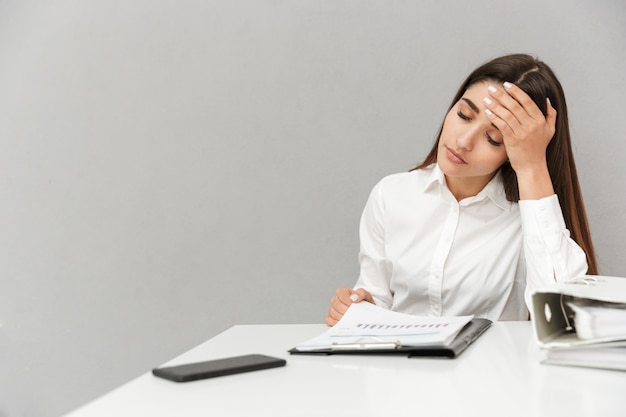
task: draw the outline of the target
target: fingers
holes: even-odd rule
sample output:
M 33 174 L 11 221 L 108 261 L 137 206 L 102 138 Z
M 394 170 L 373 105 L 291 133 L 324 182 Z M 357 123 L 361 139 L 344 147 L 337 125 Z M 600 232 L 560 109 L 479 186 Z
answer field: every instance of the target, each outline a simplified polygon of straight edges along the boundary
M 534 120 L 539 120 L 543 121 L 545 118 L 541 111 L 527 93 L 514 84 L 507 82 L 503 83 L 504 90 L 500 90 L 496 89 L 495 95 L 498 100 L 502 99 L 509 103 L 511 99 L 523 109 L 525 114 Z
M 348 308 L 353 302 L 349 297 L 354 293 L 350 288 L 342 287 L 336 290 L 336 294 L 330 300 L 330 305 L 328 309 L 328 313 L 326 317 L 325 321 L 327 325 L 332 326 L 336 324 L 346 312 Z
M 508 136 L 509 141 L 515 137 L 522 138 L 539 134 L 543 136 L 549 135 L 548 140 L 551 138 L 555 130 L 556 118 L 556 111 L 547 99 L 547 115 L 544 117 L 540 109 L 524 91 L 515 85 L 505 81 L 502 88 L 497 88 L 493 86 L 488 86 L 489 96 L 484 98 L 487 116 L 491 121 L 503 134 L 505 138 L 505 143 Z
M 488 86 L 489 96 L 484 99 L 487 115 L 495 126 L 505 135 L 523 135 L 525 130 L 532 129 L 537 123 L 545 123 L 545 120 L 540 110 L 528 95 L 518 87 L 505 81 L 504 88 L 497 88 L 494 86 Z
M 369 292 L 361 288 L 355 290 L 345 287 L 341 287 L 336 290 L 336 294 L 331 298 L 328 313 L 325 319 L 326 324 L 333 327 L 343 316 L 351 304 L 363 301 L 373 302 L 373 298 Z
M 548 116 L 544 116 L 539 108 L 530 97 L 530 96 L 517 86 L 506 81 L 501 89 L 494 86 L 489 86 L 488 89 L 490 97 L 486 97 L 484 100 L 486 107 L 500 118 L 508 122 L 510 128 L 514 130 L 517 125 L 522 125 L 531 122 L 545 122 L 552 111 L 555 117 L 556 111 L 547 99 Z
M 488 88 L 490 97 L 485 97 L 483 100 L 485 104 L 488 116 L 496 114 L 495 115 L 499 119 L 500 125 L 493 123 L 502 131 L 503 129 L 510 130 L 514 132 L 519 130 L 524 118 L 528 117 L 526 111 L 519 102 L 506 92 L 491 85 Z M 503 125 L 500 120 L 505 123 Z
M 325 318 L 325 323 L 329 326 L 334 326 L 339 320 L 339 319 L 330 314 L 330 310 L 329 308 L 329 313 Z

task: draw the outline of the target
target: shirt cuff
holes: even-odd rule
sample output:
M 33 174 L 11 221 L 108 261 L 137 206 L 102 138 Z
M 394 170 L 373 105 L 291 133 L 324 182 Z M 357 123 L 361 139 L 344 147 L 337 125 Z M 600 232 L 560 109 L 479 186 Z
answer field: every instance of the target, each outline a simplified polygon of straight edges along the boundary
M 520 215 L 523 233 L 525 236 L 534 237 L 560 233 L 566 230 L 566 226 L 558 199 L 558 195 L 554 195 L 537 200 L 519 200 Z

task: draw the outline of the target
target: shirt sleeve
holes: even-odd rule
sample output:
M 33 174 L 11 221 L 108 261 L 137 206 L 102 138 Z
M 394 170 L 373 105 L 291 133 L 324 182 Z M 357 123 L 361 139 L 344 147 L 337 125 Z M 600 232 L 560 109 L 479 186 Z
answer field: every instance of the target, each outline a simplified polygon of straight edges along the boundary
M 525 293 L 525 300 L 528 307 L 531 311 L 531 296 L 533 289 L 544 288 L 554 283 L 573 278 L 586 274 L 588 267 L 585 253 L 570 237 L 570 233 L 566 226 L 557 195 L 553 195 L 539 200 L 520 200 L 519 204 L 524 242 L 524 252 L 527 268 L 527 281 Z
M 377 184 L 371 192 L 361 217 L 359 230 L 360 240 L 359 262 L 360 266 L 360 274 L 354 288 L 363 288 L 372 294 L 376 305 L 386 308 L 391 308 L 393 297 L 390 288 L 390 273 L 386 261 L 384 221 L 383 180 Z

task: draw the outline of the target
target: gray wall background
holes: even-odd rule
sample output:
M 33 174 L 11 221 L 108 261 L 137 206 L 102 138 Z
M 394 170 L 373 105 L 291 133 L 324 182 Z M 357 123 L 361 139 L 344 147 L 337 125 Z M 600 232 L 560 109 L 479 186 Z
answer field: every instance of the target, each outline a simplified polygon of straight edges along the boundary
M 409 169 L 426 155 L 455 90 L 469 71 L 487 59 L 510 52 L 530 52 L 548 62 L 560 77 L 567 94 L 578 167 L 602 274 L 626 276 L 626 236 L 624 77 L 626 73 L 626 4 L 621 0 L 496 2 L 489 0 L 460 1 L 252 0 L 107 0 L 0 0 L 0 416 L 59 416 L 236 324 L 321 322 L 335 287 L 353 284 L 357 276 L 358 219 L 371 187 L 384 175 Z

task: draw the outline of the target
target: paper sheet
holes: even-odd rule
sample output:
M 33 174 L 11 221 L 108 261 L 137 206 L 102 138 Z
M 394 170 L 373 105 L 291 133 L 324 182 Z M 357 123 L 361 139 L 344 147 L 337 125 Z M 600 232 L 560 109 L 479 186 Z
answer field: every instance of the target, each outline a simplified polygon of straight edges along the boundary
M 328 349 L 337 344 L 351 344 L 366 343 L 370 344 L 390 342 L 397 343 L 402 346 L 434 346 L 439 347 L 448 345 L 465 325 L 470 322 L 473 316 L 450 317 L 434 317 L 416 316 L 399 313 L 384 309 L 367 302 L 359 302 L 351 305 L 347 312 L 337 324 L 326 332 L 317 337 L 300 344 L 294 348 L 300 351 L 309 351 L 323 349 Z

